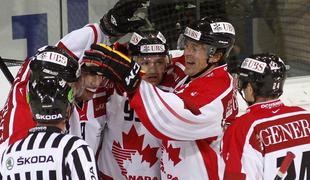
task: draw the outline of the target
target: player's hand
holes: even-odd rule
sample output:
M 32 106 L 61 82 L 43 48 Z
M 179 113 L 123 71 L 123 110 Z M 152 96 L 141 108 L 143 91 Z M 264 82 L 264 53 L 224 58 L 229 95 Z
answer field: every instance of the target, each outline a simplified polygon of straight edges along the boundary
M 113 36 L 120 36 L 129 32 L 131 32 L 138 28 L 138 27 L 143 26 L 146 22 L 144 19 L 130 20 L 133 16 L 133 15 L 138 8 L 142 7 L 142 3 L 143 3 L 147 0 L 119 0 L 114 6 L 113 8 L 109 10 L 107 14 L 106 13 L 100 21 L 100 24 L 104 31 L 110 35 Z
M 228 72 L 232 74 L 238 74 L 240 70 L 240 66 L 241 64 L 240 60 L 236 57 L 232 56 L 234 57 L 231 57 L 227 58 L 227 64 Z
M 137 88 L 141 82 L 140 67 L 137 63 L 126 56 L 120 52 L 115 50 L 108 46 L 102 44 L 98 45 L 99 44 L 93 44 L 90 51 L 85 51 L 84 61 L 93 61 L 100 62 L 98 65 L 100 64 L 102 74 L 108 78 L 121 84 L 124 89 L 129 93 L 133 93 Z

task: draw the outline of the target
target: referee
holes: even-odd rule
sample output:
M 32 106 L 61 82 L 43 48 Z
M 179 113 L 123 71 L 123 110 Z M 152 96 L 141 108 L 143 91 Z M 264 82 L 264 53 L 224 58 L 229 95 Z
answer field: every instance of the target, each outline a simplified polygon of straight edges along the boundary
M 97 169 L 93 152 L 85 141 L 75 136 L 65 134 L 66 128 L 66 122 L 70 114 L 72 105 L 73 95 L 72 89 L 67 82 L 73 82 L 77 80 L 79 66 L 76 60 L 75 60 L 63 51 L 55 47 L 48 47 L 42 50 L 34 56 L 33 60 L 30 65 L 31 70 L 28 87 L 28 101 L 33 115 L 33 119 L 37 122 L 37 126 L 29 130 L 29 133 L 27 137 L 18 141 L 4 149 L 0 156 L 0 179 L 13 180 L 25 179 L 28 180 L 34 179 L 39 180 L 63 180 L 68 179 L 77 180 L 90 179 L 94 180 L 98 179 Z

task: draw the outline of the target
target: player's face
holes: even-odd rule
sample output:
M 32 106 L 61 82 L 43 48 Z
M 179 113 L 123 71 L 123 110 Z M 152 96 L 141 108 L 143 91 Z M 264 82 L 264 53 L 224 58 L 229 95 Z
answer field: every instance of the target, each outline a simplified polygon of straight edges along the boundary
M 145 74 L 142 78 L 148 82 L 154 85 L 158 85 L 162 80 L 163 76 L 165 72 L 168 60 L 168 57 L 165 55 L 150 55 L 146 56 L 143 56 L 135 57 L 136 62 L 140 65 Z
M 97 89 L 98 88 L 99 88 L 103 80 L 103 77 L 100 75 L 96 75 L 82 71 L 81 75 L 78 81 L 79 82 L 74 83 L 74 98 L 78 100 L 79 101 L 87 101 L 92 99 Z
M 189 40 L 185 40 L 184 52 L 185 62 L 185 73 L 190 76 L 196 75 L 196 74 L 200 72 L 207 67 L 207 45 L 196 42 Z

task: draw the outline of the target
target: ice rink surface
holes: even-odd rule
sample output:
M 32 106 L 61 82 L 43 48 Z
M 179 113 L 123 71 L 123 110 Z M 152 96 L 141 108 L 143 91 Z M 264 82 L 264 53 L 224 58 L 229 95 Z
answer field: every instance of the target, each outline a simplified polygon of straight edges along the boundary
M 287 78 L 287 79 L 284 86 L 284 93 L 281 97 L 285 104 L 293 106 L 293 105 L 298 106 L 300 106 L 310 111 L 310 76 L 301 76 L 297 77 L 291 77 Z M 10 88 L 10 84 L 6 79 L 2 72 L 0 72 L 0 108 L 2 109 L 3 106 L 7 98 Z M 242 96 L 238 96 L 239 105 L 240 109 L 240 113 L 244 113 L 246 109 L 246 104 L 241 97 Z M 17 67 L 11 67 L 9 68 L 14 76 L 18 73 L 19 67 L 15 66 Z

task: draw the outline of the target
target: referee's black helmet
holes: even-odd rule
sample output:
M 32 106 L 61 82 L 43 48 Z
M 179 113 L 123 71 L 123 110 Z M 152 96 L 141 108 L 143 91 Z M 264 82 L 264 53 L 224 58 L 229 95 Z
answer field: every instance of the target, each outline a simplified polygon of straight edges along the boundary
M 78 62 L 64 51 L 56 47 L 50 46 L 46 46 L 48 47 L 41 48 L 33 58 L 30 64 L 30 75 L 29 80 L 27 97 L 33 116 L 34 120 L 38 122 L 45 123 L 51 123 L 60 121 L 68 118 L 68 109 L 73 101 L 73 91 L 69 84 L 78 80 L 80 68 Z

